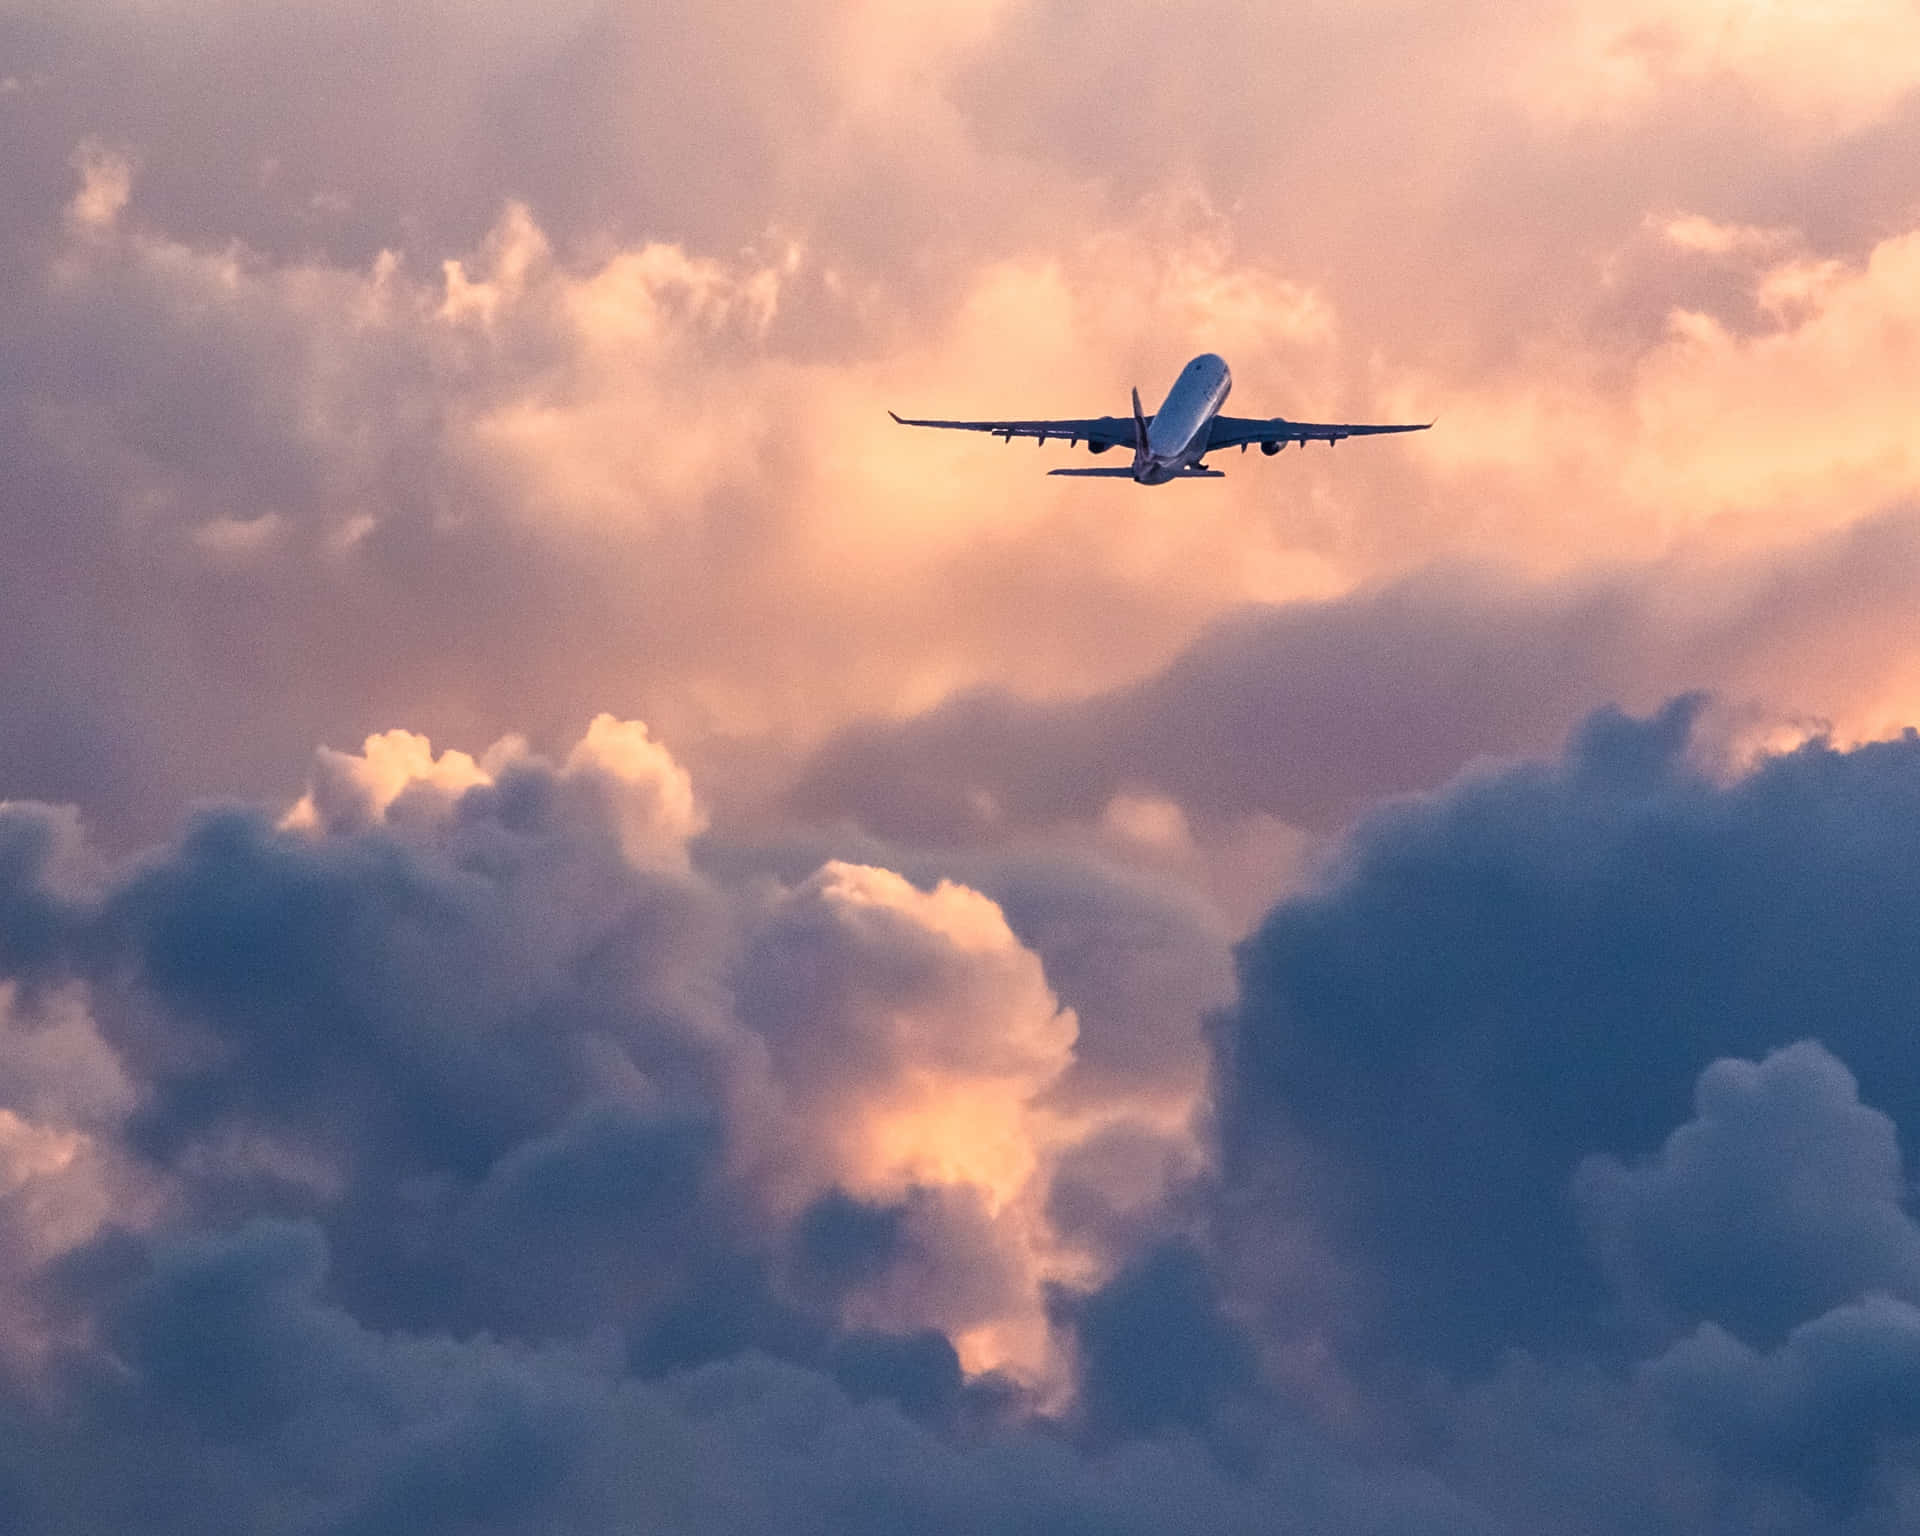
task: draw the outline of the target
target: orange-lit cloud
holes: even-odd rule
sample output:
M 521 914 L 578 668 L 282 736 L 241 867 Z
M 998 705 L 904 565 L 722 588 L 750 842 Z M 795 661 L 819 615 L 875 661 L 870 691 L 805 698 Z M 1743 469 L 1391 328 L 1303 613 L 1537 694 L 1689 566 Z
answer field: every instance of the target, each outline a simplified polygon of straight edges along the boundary
M 43 1265 L 94 1237 L 107 1222 L 131 1229 L 146 1225 L 158 1208 L 158 1182 L 138 1171 L 117 1142 L 137 1098 L 137 1090 L 92 1018 L 85 990 L 74 986 L 27 999 L 11 982 L 0 987 L 0 1238 L 0 1368 L 38 1362 L 64 1329 L 35 1288 L 35 1277 Z
M 756 110 L 786 125 L 787 103 L 756 102 L 712 142 L 699 203 L 710 210 L 731 154 L 757 169 L 735 183 L 731 242 L 702 219 L 665 219 L 656 233 L 583 217 L 566 190 L 602 174 L 590 158 L 552 184 L 507 187 L 459 237 L 428 230 L 349 259 L 248 249 L 191 227 L 164 157 L 104 132 L 70 165 L 59 289 L 72 316 L 115 313 L 156 352 L 111 403 L 55 388 L 35 408 L 34 440 L 113 508 L 107 555 L 137 568 L 154 554 L 277 611 L 339 602 L 381 618 L 305 649 L 311 700 L 335 740 L 402 715 L 473 740 L 530 724 L 545 736 L 604 707 L 659 723 L 725 799 L 740 740 L 800 747 L 853 717 L 925 708 L 952 689 L 990 682 L 1057 697 L 1142 675 L 1232 604 L 1326 596 L 1460 555 L 1567 572 L 1597 559 L 1786 543 L 1879 511 L 1913 492 L 1905 438 L 1907 246 L 1896 195 L 1871 180 L 1873 243 L 1781 206 L 1771 117 L 1725 151 L 1751 161 L 1744 202 L 1677 171 L 1629 169 L 1633 135 L 1665 133 L 1706 76 L 1788 89 L 1783 59 L 1815 57 L 1832 80 L 1862 37 L 1889 60 L 1900 16 L 1866 6 L 1832 53 L 1787 13 L 1663 7 L 1607 20 L 1564 6 L 1502 24 L 1401 5 L 1291 21 L 1207 13 L 1246 30 L 1247 59 L 1284 32 L 1296 89 L 1270 91 L 1241 56 L 1135 16 L 1065 50 L 1075 67 L 1035 82 L 1014 56 L 1055 36 L 1056 16 L 993 4 L 924 28 L 885 8 L 826 7 L 793 56 L 794 98 L 824 100 L 818 132 L 755 138 Z M 1440 415 L 1432 438 L 1234 464 L 1229 482 L 1147 496 L 1045 480 L 1060 455 L 894 429 L 887 405 L 948 413 L 1116 410 L 1201 345 L 1223 348 L 1237 367 L 1236 407 L 1329 416 Z M 1507 118 L 1509 92 L 1468 113 L 1463 59 L 1548 82 L 1625 48 L 1640 105 L 1577 131 Z M 215 356 L 251 412 L 247 447 L 153 453 L 206 435 L 167 426 L 160 377 Z M 1870 136 L 1901 99 L 1894 61 L 1852 115 L 1800 122 L 1797 155 L 1888 156 Z M 1131 19 L 1163 56 L 1152 98 L 1094 108 L 1072 93 L 1120 58 Z M 734 39 L 715 99 L 744 101 L 790 32 L 721 33 Z M 147 648 L 153 666 L 183 669 L 199 643 L 178 616 L 152 616 L 180 638 Z M 1383 67 L 1362 92 L 1326 60 L 1370 40 Z M 1061 91 L 1118 132 L 1091 139 L 1051 115 Z M 1402 80 L 1393 146 L 1359 111 Z M 889 219 L 849 199 L 860 180 L 889 188 Z M 611 26 L 608 58 L 638 69 L 625 20 Z M 1834 701 L 1800 693 L 1781 707 L 1831 713 Z M 363 655 L 383 652 L 368 700 Z M 1589 49 L 1595 25 L 1628 41 Z
M 1050 1392 L 1061 1388 L 1063 1365 L 1044 1304 L 1049 1283 L 1098 1279 L 1111 1259 L 1084 1235 L 1057 1231 L 1047 1202 L 1062 1161 L 1116 1130 L 1147 1138 L 1174 1166 L 1185 1153 L 1198 1084 L 1192 1071 L 1157 1082 L 1110 1071 L 1062 1094 L 1076 1063 L 1080 1022 L 1051 987 L 1039 955 L 1015 935 L 1000 905 L 979 891 L 946 879 L 925 890 L 889 869 L 830 860 L 792 889 L 740 893 L 746 924 L 737 1016 L 710 1025 L 735 1067 L 729 1100 L 741 1120 L 729 1161 L 772 1212 L 789 1221 L 830 1190 L 908 1213 L 905 1257 L 845 1300 L 847 1321 L 863 1327 L 947 1329 L 969 1370 L 1001 1369 Z M 457 847 L 497 794 L 513 795 L 515 776 L 548 775 L 556 792 L 585 797 L 558 809 L 564 825 L 577 821 L 583 863 L 553 871 L 551 893 L 584 935 L 603 921 L 592 900 L 619 901 L 587 853 L 596 829 L 611 833 L 632 871 L 691 880 L 686 848 L 703 821 L 689 776 L 641 724 L 599 716 L 557 766 L 542 764 L 519 738 L 506 738 L 477 758 L 400 729 L 370 737 L 360 754 L 318 751 L 310 786 L 280 826 L 318 841 L 382 830 L 425 848 Z M 219 1158 L 302 1185 L 328 1186 L 328 1167 L 289 1143 L 223 1142 Z M 1135 1166 L 1120 1183 L 1084 1172 L 1081 1181 L 1121 1202 L 1150 1202 L 1162 1189 Z M 1143 1021 L 1171 1038 L 1170 1055 L 1196 1054 L 1197 1006 Z M 603 1062 L 606 1092 L 653 1098 L 629 1063 Z M 717 969 L 695 991 L 725 996 Z M 1134 979 L 1143 992 L 1154 983 L 1150 964 Z M 721 967 L 724 949 L 699 963 Z

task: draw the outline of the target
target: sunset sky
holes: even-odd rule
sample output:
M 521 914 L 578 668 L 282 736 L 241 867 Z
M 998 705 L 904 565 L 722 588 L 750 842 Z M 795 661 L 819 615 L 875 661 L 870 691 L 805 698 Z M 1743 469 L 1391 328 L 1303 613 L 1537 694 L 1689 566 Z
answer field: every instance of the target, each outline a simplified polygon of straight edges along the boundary
M 1910 0 L 1191 0 L 787 0 L 0 0 L 0 1528 L 25 1533 L 1426 1533 L 1897 1533 L 1920 1515 L 1920 735 L 1920 9 Z M 1438 423 L 1416 436 L 1214 459 L 1228 479 L 1160 488 L 1047 477 L 1077 450 L 899 429 L 886 417 L 1121 415 L 1203 350 L 1232 363 L 1236 414 Z

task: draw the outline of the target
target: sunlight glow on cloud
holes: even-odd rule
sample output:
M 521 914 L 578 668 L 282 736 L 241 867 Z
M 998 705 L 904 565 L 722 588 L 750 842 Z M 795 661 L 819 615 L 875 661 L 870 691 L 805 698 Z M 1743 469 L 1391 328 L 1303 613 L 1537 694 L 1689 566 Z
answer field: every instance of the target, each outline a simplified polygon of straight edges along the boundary
M 66 215 L 69 229 L 84 237 L 97 237 L 111 230 L 129 201 L 132 185 L 133 167 L 128 159 L 91 140 L 80 146 L 73 159 L 81 178 L 81 186 L 67 206 Z
M 1448 410 L 1447 431 L 1427 447 L 1435 463 L 1470 485 L 1480 472 L 1562 485 L 1571 505 L 1606 508 L 1587 528 L 1558 523 L 1539 551 L 1552 560 L 1589 558 L 1604 547 L 1653 553 L 1710 539 L 1715 550 L 1776 545 L 1853 521 L 1861 508 L 1893 506 L 1920 493 L 1920 468 L 1908 426 L 1920 404 L 1909 342 L 1920 285 L 1920 232 L 1879 242 L 1858 269 L 1792 254 L 1766 259 L 1788 236 L 1675 219 L 1663 232 L 1685 251 L 1717 256 L 1743 251 L 1763 258 L 1745 285 L 1764 326 L 1737 331 L 1711 313 L 1676 308 L 1669 316 L 1665 340 L 1637 359 L 1623 399 L 1582 391 L 1576 384 L 1525 382 L 1518 390 L 1470 395 Z
M 1637 0 L 1597 7 L 1581 0 L 1539 13 L 1553 28 L 1541 27 L 1532 42 L 1539 71 L 1526 92 L 1529 103 L 1544 114 L 1568 117 L 1645 111 L 1667 93 L 1729 79 L 1825 130 L 1855 128 L 1881 115 L 1920 84 L 1920 19 L 1903 0 L 1853 0 L 1808 5 L 1801 0 Z
M 315 752 L 313 784 L 282 819 L 282 827 L 303 831 L 342 831 L 380 822 L 403 793 L 419 789 L 433 790 L 446 805 L 473 786 L 492 782 L 492 776 L 463 751 L 448 750 L 436 758 L 426 737 L 396 728 L 367 738 L 358 756 L 323 747 Z

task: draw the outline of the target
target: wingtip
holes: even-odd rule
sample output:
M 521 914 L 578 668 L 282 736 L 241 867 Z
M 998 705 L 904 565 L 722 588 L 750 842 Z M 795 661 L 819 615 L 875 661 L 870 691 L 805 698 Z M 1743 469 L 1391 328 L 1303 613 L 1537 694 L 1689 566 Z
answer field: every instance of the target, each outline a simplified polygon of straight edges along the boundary
M 897 424 L 906 424 L 904 420 L 895 412 L 889 409 L 888 414 Z

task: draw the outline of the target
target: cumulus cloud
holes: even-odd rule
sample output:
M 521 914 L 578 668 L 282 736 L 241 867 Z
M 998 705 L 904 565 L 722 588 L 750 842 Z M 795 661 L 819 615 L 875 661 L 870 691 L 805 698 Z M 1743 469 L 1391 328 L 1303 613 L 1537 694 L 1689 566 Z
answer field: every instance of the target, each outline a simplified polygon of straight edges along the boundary
M 934 1310 L 923 1317 L 956 1333 L 968 1364 L 1020 1357 L 1031 1367 L 1043 1361 L 1046 1344 L 1038 1285 L 1055 1259 L 1040 1207 L 1056 1145 L 1071 1136 L 1038 1101 L 1071 1064 L 1078 1020 L 1049 990 L 1038 958 L 1015 938 L 998 906 L 978 892 L 945 882 L 925 893 L 891 871 L 831 863 L 775 905 L 752 943 L 739 983 L 743 1018 L 767 1040 L 775 1074 L 835 1184 L 866 1200 L 907 1200 L 907 1220 L 928 1256 L 915 1287 Z M 987 1291 L 968 1281 L 968 1252 L 994 1255 Z M 869 1296 L 874 1318 L 898 1323 L 900 1274 L 894 1274 L 891 1301 Z
M 1038 960 L 1015 939 L 998 908 L 983 895 L 948 883 L 924 893 L 890 871 L 831 863 L 779 906 L 742 983 L 749 1015 L 763 1019 L 783 1076 L 800 1091 L 824 1095 L 810 1110 L 846 1140 L 841 1162 L 847 1176 L 880 1192 L 926 1177 L 976 1183 L 1002 1201 L 1012 1196 L 1031 1173 L 1031 1134 L 1021 1125 L 1033 1101 L 1068 1065 L 1078 1024 L 1048 991 Z
M 1214 1290 L 1217 1335 L 1187 1320 L 1192 1360 L 1241 1361 L 1180 1398 L 1173 1373 L 1124 1386 L 1135 1413 L 1177 1412 L 1221 1442 L 1231 1405 L 1284 1389 L 1374 1444 L 1401 1447 L 1510 1528 L 1701 1531 L 1724 1519 L 1800 1532 L 1901 1529 L 1914 1487 L 1910 1321 L 1916 1231 L 1901 1148 L 1919 1121 L 1905 1028 L 1913 982 L 1899 972 L 1912 919 L 1910 828 L 1920 770 L 1912 737 L 1843 751 L 1816 741 L 1719 778 L 1688 755 L 1699 701 L 1683 701 L 1646 720 L 1603 711 L 1579 730 L 1559 762 L 1482 769 L 1362 823 L 1319 886 L 1281 903 L 1241 950 L 1241 998 L 1215 1026 L 1220 1172 L 1204 1186 L 1206 1267 L 1186 1259 L 1191 1296 Z M 1207 1356 L 1203 1337 L 1250 1345 L 1258 1369 L 1232 1350 Z M 1124 1269 L 1112 1283 L 1116 1306 L 1138 1280 Z
M 593 1350 L 377 1333 L 325 1300 L 326 1248 L 310 1227 L 258 1222 L 226 1238 L 185 1243 L 160 1253 L 114 1309 L 112 1332 L 121 1371 L 94 1389 L 118 1423 L 162 1425 L 166 1453 L 128 1431 L 93 1439 L 41 1424 L 33 1451 L 72 1473 L 71 1494 L 54 1507 L 32 1486 L 16 1501 L 31 1522 L 52 1530 L 131 1521 L 159 1530 L 225 1529 L 454 1530 L 482 1522 L 500 1530 L 596 1531 L 608 1525 L 769 1533 L 832 1527 L 873 1533 L 907 1524 L 933 1529 L 1231 1531 L 1253 1522 L 1298 1531 L 1476 1530 L 1470 1512 L 1418 1477 L 1372 1475 L 1336 1457 L 1280 1457 L 1243 1478 L 1225 1478 L 1197 1446 L 1135 1443 L 1086 1458 L 1055 1437 L 1002 1430 L 952 1438 L 818 1372 L 747 1357 L 655 1383 L 635 1381 Z M 874 1371 L 846 1354 L 840 1368 L 854 1381 Z
M 322 747 L 315 755 L 312 785 L 288 813 L 283 824 L 293 828 L 351 832 L 387 820 L 392 806 L 403 794 L 432 795 L 446 806 L 468 788 L 493 781 L 470 755 L 455 750 L 436 757 L 427 738 L 402 730 L 393 730 L 368 738 L 358 756 Z
M 368 737 L 359 755 L 322 747 L 315 754 L 311 787 L 282 818 L 282 828 L 345 834 L 378 825 L 401 828 L 417 822 L 430 835 L 454 813 L 463 793 L 478 786 L 493 786 L 523 763 L 537 763 L 520 736 L 502 737 L 478 759 L 455 748 L 435 756 L 428 738 L 400 729 Z M 602 714 L 592 720 L 584 737 L 571 748 L 557 778 L 568 792 L 593 798 L 616 832 L 619 849 L 634 866 L 657 864 L 685 869 L 687 842 L 706 826 L 688 774 L 640 723 Z
M 401 730 L 371 737 L 360 754 L 319 751 L 308 790 L 277 825 L 248 808 L 209 808 L 167 849 L 64 894 L 49 881 L 55 817 L 12 813 L 26 840 L 4 894 L 26 948 L 12 964 L 43 987 L 92 988 L 101 1024 L 30 1042 L 23 1013 L 12 1050 L 22 1061 L 74 1062 L 76 1085 L 109 1107 L 91 1118 L 162 1185 L 175 1214 L 213 1223 L 253 1212 L 321 1220 L 336 1256 L 336 1285 L 375 1321 L 551 1333 L 615 1324 L 632 1334 L 637 1358 L 706 1358 L 690 1314 L 724 1291 L 742 1311 L 713 1337 L 817 1351 L 836 1325 L 903 1334 L 939 1328 L 971 1372 L 1002 1366 L 1057 1392 L 1064 1380 L 1043 1297 L 1049 1282 L 1100 1277 L 1116 1258 L 1093 1234 L 1054 1228 L 1047 1197 L 1059 1162 L 1087 1137 L 1135 1123 L 1179 1146 L 1196 1083 L 1171 1084 L 1115 1047 L 1068 1093 L 1080 1025 L 993 898 L 950 879 L 919 885 L 886 868 L 830 860 L 790 886 L 759 873 L 703 874 L 687 856 L 702 821 L 689 776 L 643 725 L 600 715 L 557 763 L 510 737 L 475 757 Z M 1090 920 L 1123 904 L 1099 878 L 1003 877 L 1108 1034 L 1143 1029 L 1155 1015 L 1194 1053 L 1204 992 L 1140 959 L 1140 1019 L 1087 976 Z M 804 1238 L 836 1199 L 873 1212 L 887 1238 L 841 1276 Z M 71 1151 L 69 1119 L 19 1128 L 21 1158 Z M 525 1256 L 556 1246 L 571 1260 L 527 1272 Z
M 1151 1249 L 1098 1292 L 1062 1302 L 1083 1356 L 1080 1409 L 1093 1433 L 1104 1438 L 1137 1435 L 1179 1425 L 1191 1430 L 1205 1429 L 1229 1404 L 1234 1394 L 1252 1394 L 1260 1385 L 1252 1341 L 1222 1314 L 1213 1277 L 1201 1255 L 1175 1244 Z
M 121 1494 L 182 1523 L 213 1494 L 244 1523 L 295 1501 L 343 1529 L 489 1518 L 530 1528 L 653 1517 L 712 1522 L 711 1487 L 751 1491 L 804 1454 L 819 1498 L 850 1520 L 937 1503 L 957 1520 L 1222 1528 L 1263 1507 L 1315 1529 L 1519 1529 L 1540 1518 L 1686 1532 L 1704 1506 L 1783 1509 L 1805 1531 L 1901 1497 L 1900 1323 L 1915 1252 L 1897 1140 L 1918 1102 L 1899 1028 L 1914 743 L 1809 744 L 1728 775 L 1692 755 L 1698 700 L 1645 719 L 1599 713 L 1556 761 L 1485 769 L 1361 823 L 1322 886 L 1285 901 L 1241 950 L 1241 997 L 1213 1023 L 1215 1169 L 1120 1059 L 1069 1091 L 1083 1039 L 1119 1006 L 1096 982 L 1119 915 L 1151 911 L 1123 884 L 975 856 L 985 889 L 828 860 L 803 877 L 686 859 L 685 774 L 649 732 L 602 718 L 555 760 L 518 742 L 466 759 L 395 732 L 356 754 L 322 754 L 292 825 L 243 808 L 201 810 L 177 841 L 128 864 L 55 855 L 58 818 L 16 808 L 4 906 L 34 942 L 11 947 L 1 1212 L 20 1507 L 51 1530 L 47 1482 L 110 1454 L 130 1471 L 61 1512 L 111 1524 Z M 1619 1520 L 1594 1512 L 1606 1466 L 1659 1469 Z M 685 1484 L 608 1473 L 699 1447 L 705 1471 Z M 680 838 L 681 859 L 630 856 L 634 806 Z M 749 1530 L 789 1530 L 815 1506 L 790 1499 L 739 1512 Z M 1147 965 L 1147 991 L 1193 997 Z M 768 1427 L 808 1423 L 802 1451 Z
M 1222 1146 L 1233 1183 L 1281 1215 L 1304 1204 L 1325 1241 L 1349 1256 L 1373 1317 L 1360 1340 L 1472 1371 L 1517 1343 L 1561 1349 L 1595 1337 L 1608 1297 L 1579 1232 L 1569 1184 L 1588 1153 L 1649 1151 L 1684 1113 L 1694 1075 L 1720 1054 L 1756 1055 L 1813 1035 L 1858 1073 L 1863 1096 L 1905 1126 L 1920 1109 L 1913 1063 L 1902 1043 L 1911 990 L 1912 830 L 1919 744 L 1911 736 L 1845 753 L 1816 740 L 1722 786 L 1688 761 L 1698 701 L 1682 701 L 1643 721 L 1603 711 L 1577 732 L 1561 762 L 1469 775 L 1445 793 L 1378 814 L 1356 834 L 1324 886 L 1279 905 L 1240 952 L 1242 995 L 1218 1033 Z M 1739 1228 L 1770 1254 L 1763 1276 L 1725 1278 L 1738 1303 L 1718 1297 L 1712 1237 L 1680 1220 L 1631 1271 L 1683 1306 L 1709 1304 L 1742 1327 L 1782 1327 L 1789 1297 L 1826 1294 L 1848 1259 L 1793 1260 L 1806 1240 L 1789 1182 Z M 1787 1099 L 1803 1072 L 1829 1081 L 1808 1110 L 1861 1140 L 1857 1166 L 1838 1145 L 1820 1154 L 1859 1169 L 1846 1194 L 1826 1188 L 1821 1209 L 1854 1247 L 1853 1282 L 1878 1265 L 1882 1283 L 1897 1283 L 1903 1264 L 1888 1182 L 1886 1136 L 1816 1061 L 1789 1053 L 1762 1071 Z M 1691 1159 L 1724 1135 L 1726 1068 L 1703 1091 L 1714 1116 L 1667 1149 L 1668 1179 L 1588 1173 L 1595 1207 L 1618 1218 L 1614 1240 L 1632 1242 L 1706 1172 Z M 1819 1178 L 1791 1142 L 1778 1150 L 1795 1178 Z M 1879 1259 L 1864 1259 L 1877 1223 L 1884 1229 Z
M 1800 1492 L 1812 1505 L 1800 1515 L 1804 1524 L 1857 1514 L 1868 1499 L 1883 1456 L 1904 1473 L 1910 1496 L 1916 1433 L 1920 1433 L 1920 1316 L 1910 1304 L 1882 1295 L 1843 1305 L 1796 1328 L 1778 1349 L 1764 1354 L 1710 1323 L 1643 1368 L 1644 1381 L 1669 1410 L 1684 1437 L 1711 1448 L 1734 1472 Z M 1882 1518 L 1897 1518 L 1898 1504 L 1882 1503 Z
M 61 1308 L 40 1282 L 45 1267 L 93 1239 L 106 1225 L 139 1226 L 151 1220 L 159 1207 L 157 1184 L 124 1155 L 121 1140 L 138 1091 L 99 1031 L 82 986 L 22 990 L 15 982 L 0 983 L 0 1350 L 15 1367 L 37 1364 L 63 1335 Z
M 1920 1235 L 1906 1211 L 1907 1190 L 1894 1123 L 1859 1103 L 1853 1076 L 1823 1048 L 1803 1041 L 1759 1062 L 1719 1061 L 1703 1072 L 1696 1090 L 1696 1118 L 1671 1136 L 1658 1156 L 1636 1167 L 1602 1156 L 1580 1166 L 1573 1192 L 1615 1283 L 1628 1296 L 1691 1320 L 1706 1319 L 1756 1343 L 1778 1342 L 1789 1329 L 1840 1304 L 1877 1291 L 1911 1299 L 1920 1285 Z
M 829 862 L 803 883 L 721 880 L 628 849 L 630 805 L 603 791 L 608 772 L 656 811 L 684 777 L 648 733 L 601 719 L 558 765 L 516 743 L 474 759 L 394 731 L 355 754 L 325 753 L 290 825 L 241 807 L 202 810 L 175 843 L 55 891 L 44 814 L 8 812 L 42 833 L 39 856 L 8 867 L 7 911 L 59 913 L 43 942 L 20 954 L 0 1040 L 14 1067 L 0 1111 L 0 1278 L 42 1327 L 0 1380 L 13 1437 L 7 1491 L 29 1530 L 128 1521 L 187 1529 L 214 1503 L 239 1525 L 286 1530 L 291 1506 L 338 1530 L 491 1523 L 540 1530 L 653 1518 L 778 1532 L 822 1518 L 889 1523 L 923 1508 L 963 1525 L 1232 1528 L 1278 1497 L 1302 1529 L 1476 1528 L 1470 1510 L 1416 1472 L 1365 1473 L 1316 1431 L 1261 1422 L 1239 1435 L 1231 1473 L 1205 1445 L 1159 1434 L 1203 1426 L 1217 1391 L 1258 1397 L 1252 1356 L 1225 1322 L 1189 1386 L 1154 1386 L 1128 1358 L 1127 1329 L 1210 1312 L 1211 1284 L 1194 1256 L 1158 1258 L 1102 1287 L 1129 1247 L 1118 1220 L 1086 1222 L 1086 1191 L 1133 1189 L 1140 1227 L 1178 1170 L 1115 1172 L 1111 1140 L 1133 1111 L 1120 1073 L 1061 1107 L 1049 1098 L 1072 1064 L 1079 1026 L 995 901 L 955 882 L 918 886 L 883 868 Z M 1055 1223 L 1054 1172 L 1092 1133 L 1107 1139 L 1075 1169 L 1082 1219 Z M 1036 1416 L 1091 1381 L 1084 1448 Z M 688 1467 L 686 1482 L 610 1475 L 632 1460 Z M 1046 887 L 1026 875 L 1030 920 Z M 799 1503 L 787 1478 L 811 1466 Z M 797 1445 L 778 1424 L 814 1425 Z

